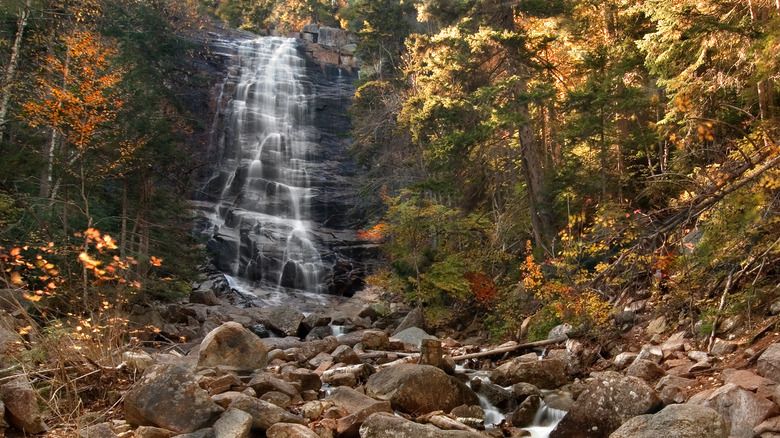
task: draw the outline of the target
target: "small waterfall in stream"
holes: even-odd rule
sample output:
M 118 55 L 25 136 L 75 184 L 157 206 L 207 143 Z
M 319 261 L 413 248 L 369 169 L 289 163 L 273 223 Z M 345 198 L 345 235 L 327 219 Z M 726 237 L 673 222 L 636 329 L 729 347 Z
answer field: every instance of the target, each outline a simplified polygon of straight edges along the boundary
M 351 95 L 351 77 L 338 70 L 332 85 L 323 67 L 318 71 L 321 77 L 314 81 L 303 51 L 295 39 L 264 37 L 232 43 L 234 63 L 222 91 L 221 100 L 225 102 L 216 119 L 212 142 L 212 154 L 218 165 L 204 184 L 196 204 L 204 213 L 200 234 L 209 239 L 206 247 L 215 254 L 214 263 L 227 276 L 232 286 L 257 294 L 258 290 L 282 290 L 315 293 L 334 292 L 334 266 L 344 261 L 339 249 L 356 247 L 354 233 L 330 218 L 345 216 L 343 205 L 332 202 L 333 195 L 326 186 L 341 183 L 338 179 L 345 177 L 324 164 L 321 142 L 328 134 L 314 120 L 335 116 L 316 113 L 326 107 L 318 93 Z M 328 220 L 335 223 L 335 227 L 325 229 Z M 342 184 L 342 190 L 348 191 L 348 184 Z M 328 278 L 331 286 L 324 286 Z

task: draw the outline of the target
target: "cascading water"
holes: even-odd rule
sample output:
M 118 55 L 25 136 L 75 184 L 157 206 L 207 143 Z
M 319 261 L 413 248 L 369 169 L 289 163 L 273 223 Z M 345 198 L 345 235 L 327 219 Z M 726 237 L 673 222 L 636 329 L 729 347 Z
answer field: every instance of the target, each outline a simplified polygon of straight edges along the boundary
M 209 238 L 208 248 L 219 255 L 215 259 L 216 267 L 229 276 L 232 282 L 250 282 L 265 289 L 286 288 L 309 292 L 322 292 L 323 277 L 330 266 L 323 259 L 322 231 L 311 232 L 318 224 L 312 222 L 311 204 L 323 177 L 317 175 L 322 165 L 319 159 L 318 141 L 321 135 L 313 123 L 315 107 L 312 82 L 307 78 L 306 60 L 294 39 L 265 37 L 257 39 L 238 42 L 235 65 L 223 92 L 234 94 L 223 111 L 222 128 L 213 140 L 220 164 L 202 190 L 201 208 L 208 223 L 201 232 Z

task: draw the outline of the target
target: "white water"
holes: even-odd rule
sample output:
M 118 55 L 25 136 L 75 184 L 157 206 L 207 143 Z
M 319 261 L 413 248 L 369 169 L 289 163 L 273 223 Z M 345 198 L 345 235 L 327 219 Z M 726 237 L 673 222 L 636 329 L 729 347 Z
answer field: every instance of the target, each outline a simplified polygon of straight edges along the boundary
M 310 171 L 317 166 L 317 135 L 312 122 L 312 97 L 307 85 L 305 60 L 293 39 L 265 37 L 236 43 L 238 70 L 232 97 L 225 113 L 225 131 L 222 137 L 214 140 L 221 154 L 219 170 L 207 185 L 221 187 L 217 202 L 206 215 L 211 224 L 208 231 L 221 242 L 221 257 L 233 257 L 225 265 L 229 266 L 228 275 L 274 286 L 319 293 L 321 288 L 324 265 L 310 230 L 310 201 L 315 194 L 310 182 Z

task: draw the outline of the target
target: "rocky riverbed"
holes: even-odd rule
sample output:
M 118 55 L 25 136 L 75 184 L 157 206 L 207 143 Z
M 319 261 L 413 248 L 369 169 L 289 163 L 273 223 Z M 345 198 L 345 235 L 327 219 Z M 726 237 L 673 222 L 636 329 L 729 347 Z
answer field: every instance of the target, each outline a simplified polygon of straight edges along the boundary
M 421 313 L 401 303 L 387 302 L 378 289 L 368 289 L 347 300 L 329 303 L 304 314 L 290 306 L 252 307 L 252 300 L 227 289 L 221 281 L 211 280 L 197 287 L 186 302 L 136 308 L 130 319 L 140 326 L 160 327 L 141 337 L 148 340 L 177 339 L 165 348 L 134 348 L 123 352 L 122 371 L 137 378 L 127 390 L 117 391 L 116 407 L 109 416 L 91 415 L 67 436 L 98 438 L 209 438 L 453 437 L 516 436 L 537 436 L 540 409 L 566 413 L 549 433 L 550 437 L 776 437 L 780 436 L 780 344 L 776 333 L 763 333 L 752 345 L 717 339 L 708 353 L 682 331 L 669 330 L 657 319 L 637 323 L 623 338 L 604 347 L 566 336 L 566 326 L 555 329 L 546 343 L 489 345 L 474 332 L 448 336 L 444 333 L 428 333 Z M 20 377 L 0 385 L 9 429 L 32 435 L 47 430 L 47 413 L 37 408 L 30 379 Z

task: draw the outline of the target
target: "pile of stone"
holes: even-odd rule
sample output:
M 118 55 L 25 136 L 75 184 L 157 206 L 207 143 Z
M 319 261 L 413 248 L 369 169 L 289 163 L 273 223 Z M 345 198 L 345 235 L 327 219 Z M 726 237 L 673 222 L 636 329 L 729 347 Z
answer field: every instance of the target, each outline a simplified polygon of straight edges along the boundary
M 210 438 L 243 438 L 257 436 L 276 438 L 525 436 L 541 408 L 566 413 L 549 437 L 614 437 L 618 438 L 671 437 L 780 437 L 780 342 L 758 351 L 746 350 L 746 366 L 740 369 L 723 367 L 738 346 L 718 339 L 706 353 L 682 333 L 659 336 L 634 351 L 612 351 L 611 359 L 599 358 L 603 351 L 574 339 L 548 343 L 544 351 L 526 353 L 511 345 L 493 349 L 515 357 L 505 358 L 464 342 L 436 338 L 425 332 L 421 312 L 412 310 L 401 323 L 400 316 L 409 309 L 377 306 L 359 296 L 336 309 L 303 314 L 289 307 L 239 309 L 208 293 L 194 293 L 190 303 L 172 304 L 135 313 L 159 317 L 163 336 L 180 336 L 188 342 L 168 352 L 127 351 L 123 357 L 127 367 L 142 376 L 123 396 L 124 421 L 86 423 L 77 433 L 83 438 Z M 21 405 L 33 389 L 24 378 L 2 383 L 7 421 L 29 434 L 43 431 L 45 418 L 34 404 Z M 500 411 L 499 425 L 487 420 L 487 409 Z M 337 337 L 329 335 L 334 321 L 348 332 Z M 565 335 L 565 326 L 550 332 L 554 339 Z

